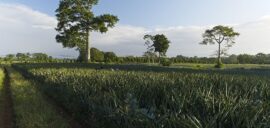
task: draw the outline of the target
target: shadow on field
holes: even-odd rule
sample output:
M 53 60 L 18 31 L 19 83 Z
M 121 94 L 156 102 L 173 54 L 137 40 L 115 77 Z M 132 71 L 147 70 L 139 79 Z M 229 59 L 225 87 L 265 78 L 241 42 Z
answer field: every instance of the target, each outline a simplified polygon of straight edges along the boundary
M 31 63 L 27 64 L 14 64 L 13 66 L 17 67 L 20 66 L 26 67 L 28 69 L 35 69 L 44 68 L 42 69 L 51 68 L 57 68 L 78 69 L 84 69 L 105 70 L 116 70 L 133 71 L 154 72 L 168 72 L 197 73 L 205 73 L 210 74 L 215 73 L 224 74 L 245 75 L 260 75 L 264 76 L 266 75 L 270 75 L 270 68 L 263 67 L 255 68 L 229 68 L 225 69 L 205 68 L 199 68 L 201 67 L 195 68 L 188 68 L 170 67 L 152 66 L 140 64 L 98 64 L 94 63 L 90 64 L 82 63 Z
M 2 100 L 3 105 L 1 109 L 4 111 L 2 112 L 1 112 L 0 116 L 1 120 L 0 123 L 0 127 L 7 128 L 12 128 L 16 125 L 13 124 L 15 124 L 14 115 L 13 105 L 12 94 L 10 87 L 10 80 L 9 73 L 5 67 L 4 69 L 4 73 L 5 75 L 3 89 L 0 93 L 2 93 L 3 97 L 3 102 Z

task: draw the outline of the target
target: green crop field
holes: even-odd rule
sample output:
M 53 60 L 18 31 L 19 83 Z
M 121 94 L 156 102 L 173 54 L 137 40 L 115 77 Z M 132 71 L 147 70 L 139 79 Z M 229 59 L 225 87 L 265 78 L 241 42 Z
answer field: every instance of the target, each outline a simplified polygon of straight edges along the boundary
M 238 0 L 233 1 L 225 0 L 141 0 L 46 0 L 0 0 L 0 33 L 1 37 L 0 58 L 0 128 L 270 128 L 270 35 L 270 1 Z
M 270 126 L 270 70 L 264 69 L 202 70 L 158 67 L 131 65 L 103 65 L 101 70 L 98 65 L 78 64 L 18 64 L 13 66 L 26 76 L 41 83 L 40 89 L 60 104 L 72 114 L 74 118 L 86 126 L 111 128 L 117 128 L 121 127 L 136 128 L 146 127 L 151 128 L 212 128 L 216 127 L 225 128 L 265 128 Z

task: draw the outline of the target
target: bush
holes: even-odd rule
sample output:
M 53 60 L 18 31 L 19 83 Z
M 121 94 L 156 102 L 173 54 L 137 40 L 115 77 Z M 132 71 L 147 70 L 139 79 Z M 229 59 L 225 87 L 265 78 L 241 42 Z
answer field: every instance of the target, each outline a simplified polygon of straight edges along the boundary
M 160 64 L 163 66 L 171 66 L 172 63 L 173 62 L 168 59 L 164 59 L 166 58 L 162 59 L 161 60 Z
M 225 65 L 221 63 L 217 63 L 215 66 L 215 68 L 223 68 L 224 66 Z

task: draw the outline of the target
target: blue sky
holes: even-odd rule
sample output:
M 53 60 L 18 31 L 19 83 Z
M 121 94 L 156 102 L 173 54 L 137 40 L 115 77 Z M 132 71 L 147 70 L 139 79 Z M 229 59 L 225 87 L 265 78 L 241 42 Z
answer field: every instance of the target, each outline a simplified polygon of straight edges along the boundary
M 270 14 L 270 0 L 100 0 L 99 4 L 93 8 L 97 15 L 98 14 L 107 13 L 111 13 L 119 16 L 120 20 L 120 23 L 125 24 L 148 27 L 165 26 L 175 26 L 179 25 L 183 26 L 192 25 L 200 25 L 238 23 L 249 21 L 251 21 L 257 18 Z M 24 4 L 34 9 L 48 14 L 54 17 L 55 13 L 54 12 L 58 5 L 59 1 L 57 0 L 0 0 L 7 3 L 17 3 Z
M 239 54 L 244 53 L 255 54 L 259 52 L 270 53 L 270 1 L 268 0 L 176 0 L 100 0 L 99 4 L 93 8 L 96 14 L 110 13 L 116 15 L 121 19 L 115 28 L 111 29 L 107 34 L 92 33 L 91 46 L 107 51 L 113 51 L 122 56 L 131 55 L 140 56 L 145 51 L 144 42 L 142 38 L 144 34 L 151 34 L 162 33 L 168 36 L 172 43 L 167 56 L 183 55 L 190 56 L 211 56 L 216 50 L 216 46 L 201 46 L 197 43 L 201 41 L 201 35 L 205 29 L 209 28 L 215 25 L 223 24 L 233 26 L 241 35 L 237 40 L 236 45 L 231 49 L 229 54 Z M 54 38 L 56 34 L 54 29 L 57 22 L 54 15 L 59 2 L 58 0 L 0 0 L 0 32 L 1 36 L 5 35 L 0 43 L 7 42 L 5 46 L 0 48 L 0 55 L 17 52 L 45 52 L 54 56 L 77 56 L 77 52 L 72 49 L 63 49 L 61 45 L 56 43 Z M 17 38 L 13 38 L 15 33 Z M 31 46 L 30 48 L 25 46 Z

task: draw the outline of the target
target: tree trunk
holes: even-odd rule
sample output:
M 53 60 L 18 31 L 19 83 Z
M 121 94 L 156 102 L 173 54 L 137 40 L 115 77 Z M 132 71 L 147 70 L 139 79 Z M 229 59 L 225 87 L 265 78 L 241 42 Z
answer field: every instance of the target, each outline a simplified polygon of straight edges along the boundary
M 160 66 L 161 63 L 161 53 L 159 51 L 158 56 L 158 62 Z
M 89 45 L 90 41 L 90 37 L 89 39 L 90 35 L 90 33 L 88 30 L 87 35 L 86 47 L 85 51 L 86 50 L 85 54 L 86 54 L 85 56 L 85 60 L 84 60 L 86 63 L 91 62 L 90 48 L 90 43 Z
M 161 57 L 161 53 L 159 53 L 159 61 L 158 59 L 160 65 L 161 60 L 160 57 Z
M 222 62 L 221 61 L 221 43 L 217 43 L 219 44 L 218 55 L 218 64 L 219 66 Z

